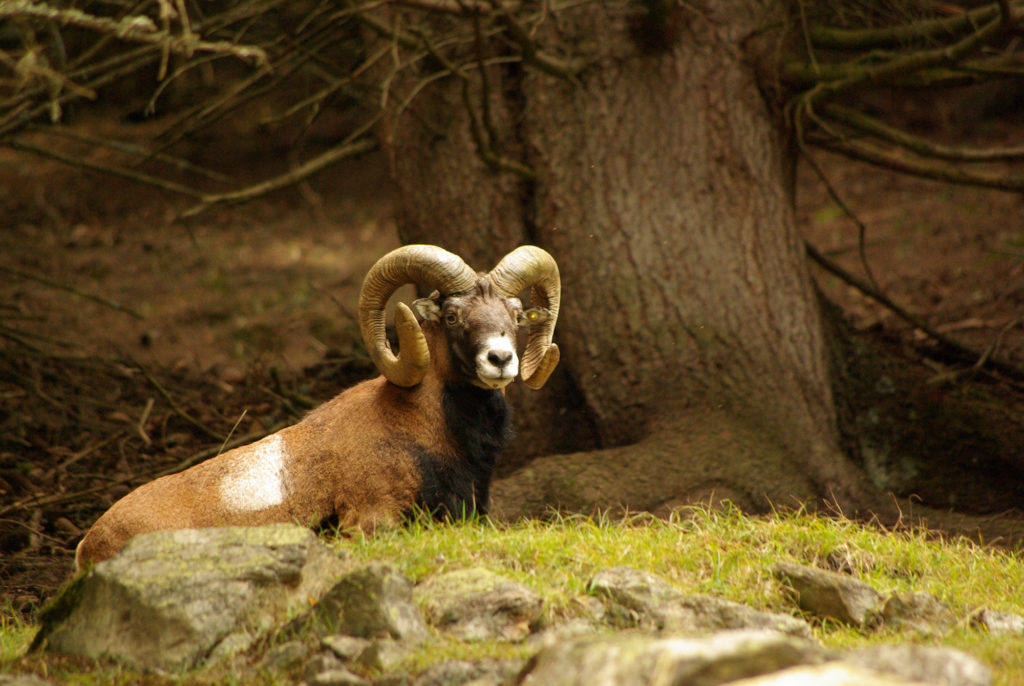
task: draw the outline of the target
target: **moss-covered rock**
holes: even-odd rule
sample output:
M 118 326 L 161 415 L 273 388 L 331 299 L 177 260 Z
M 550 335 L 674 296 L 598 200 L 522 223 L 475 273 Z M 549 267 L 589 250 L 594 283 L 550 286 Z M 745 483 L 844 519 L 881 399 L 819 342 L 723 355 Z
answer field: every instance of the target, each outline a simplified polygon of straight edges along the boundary
M 243 629 L 258 633 L 282 622 L 288 615 L 316 600 L 344 570 L 343 560 L 323 545 L 309 529 L 288 525 L 252 528 L 223 528 L 159 532 L 136 537 L 115 557 L 100 563 L 73 582 L 42 616 L 42 626 L 34 642 L 34 648 L 92 658 L 111 657 L 141 668 L 180 668 L 193 666 L 208 656 L 224 637 Z

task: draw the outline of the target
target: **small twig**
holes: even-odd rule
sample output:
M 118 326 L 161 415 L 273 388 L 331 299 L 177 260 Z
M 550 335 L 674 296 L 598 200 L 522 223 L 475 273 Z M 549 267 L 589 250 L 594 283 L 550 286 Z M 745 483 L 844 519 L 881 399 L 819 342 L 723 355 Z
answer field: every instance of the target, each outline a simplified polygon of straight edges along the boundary
M 286 401 L 297 404 L 305 410 L 309 410 L 318 406 L 320 402 L 304 394 L 293 391 L 286 390 L 281 380 L 277 367 L 270 367 L 270 375 L 273 382 L 273 388 L 265 388 L 265 390 Z M 290 409 L 296 415 L 302 414 L 293 405 Z
M 929 379 L 928 383 L 932 385 L 940 385 L 946 383 L 952 383 L 962 378 L 976 376 L 988 362 L 999 346 L 1005 333 L 1019 324 L 1020 320 L 1018 319 L 1013 321 L 1001 329 L 994 340 L 988 345 L 983 353 L 973 365 L 967 368 L 954 370 L 939 374 Z
M 202 450 L 174 465 L 149 475 L 155 477 L 162 476 L 180 471 L 204 460 L 236 447 L 247 444 L 271 434 L 287 426 L 288 422 L 281 421 L 272 425 L 265 430 L 255 431 L 226 442 L 217 447 Z
M 858 254 L 865 273 L 874 289 L 882 292 L 874 276 L 866 257 L 866 238 L 867 228 L 861 220 L 843 200 L 816 161 L 807 152 L 805 148 L 801 145 L 800 150 L 805 160 L 825 186 L 828 193 L 846 215 L 858 227 Z
M 142 366 L 136 362 L 134 365 L 146 378 L 154 387 L 163 398 L 167 401 L 174 413 L 207 436 L 215 440 L 222 440 L 223 437 L 186 413 L 175 401 L 168 391 Z
M 101 296 L 84 292 L 70 285 L 56 282 L 41 276 L 10 267 L 0 264 L 0 272 L 24 279 L 34 281 L 49 287 L 69 292 L 75 295 L 98 303 L 115 310 L 129 315 L 137 319 L 143 319 L 142 315 L 133 310 Z
M 40 539 L 45 538 L 54 543 L 63 546 L 65 541 L 52 537 L 43 532 L 39 522 L 33 516 L 32 525 L 28 523 L 19 520 L 3 518 L 0 522 L 17 525 L 25 529 L 30 532 L 30 539 Z M 27 549 L 31 550 L 39 547 L 38 540 L 29 545 Z
M 83 449 L 71 455 L 57 466 L 59 470 L 64 470 L 71 465 L 113 441 L 121 435 L 115 432 L 97 441 Z
M 152 441 L 146 431 L 145 426 L 148 420 L 155 401 L 153 397 L 149 397 L 147 400 L 142 412 L 136 425 L 136 432 L 147 446 L 152 444 Z
M 28 335 L 23 332 L 0 324 L 0 337 L 13 342 L 35 353 L 42 353 L 43 351 L 38 347 L 28 342 L 23 336 Z
M 244 408 L 240 415 L 225 438 L 222 444 L 218 453 L 223 452 L 224 448 L 227 444 L 233 434 L 241 422 L 245 417 L 247 413 L 247 408 Z

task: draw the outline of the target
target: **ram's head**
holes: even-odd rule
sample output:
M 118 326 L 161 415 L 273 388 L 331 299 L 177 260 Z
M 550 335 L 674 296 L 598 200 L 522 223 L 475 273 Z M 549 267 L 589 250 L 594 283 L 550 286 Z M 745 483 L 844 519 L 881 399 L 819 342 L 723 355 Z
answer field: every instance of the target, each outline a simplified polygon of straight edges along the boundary
M 409 306 L 399 302 L 394 316 L 401 354 L 393 355 L 385 335 L 385 306 L 390 296 L 402 285 L 413 283 L 435 291 L 429 296 L 412 303 L 423 319 L 435 322 L 444 330 L 457 371 L 465 380 L 483 388 L 495 389 L 505 387 L 519 371 L 526 386 L 541 389 L 556 365 L 560 354 L 552 339 L 560 301 L 560 283 L 557 265 L 547 252 L 534 246 L 521 246 L 507 255 L 488 273 L 476 273 L 459 257 L 436 246 L 408 245 L 383 256 L 367 274 L 360 297 L 359 318 L 363 337 L 373 362 L 391 383 L 408 388 L 421 382 L 429 367 L 430 355 L 424 335 Z M 522 326 L 529 327 L 529 335 L 521 364 L 516 353 L 516 328 Z M 525 310 L 517 295 L 529 288 L 533 306 Z

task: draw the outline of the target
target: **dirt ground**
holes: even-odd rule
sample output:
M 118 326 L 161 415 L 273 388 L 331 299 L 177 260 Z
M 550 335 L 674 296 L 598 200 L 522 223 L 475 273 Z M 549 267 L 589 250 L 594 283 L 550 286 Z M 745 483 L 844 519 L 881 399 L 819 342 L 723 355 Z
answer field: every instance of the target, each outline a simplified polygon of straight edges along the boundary
M 73 549 L 83 530 L 117 497 L 163 470 L 180 468 L 216 451 L 227 436 L 234 440 L 286 423 L 358 378 L 371 374 L 352 316 L 362 276 L 377 257 L 398 244 L 392 216 L 393 193 L 382 157 L 374 156 L 335 168 L 308 184 L 241 207 L 215 209 L 183 223 L 175 218 L 188 203 L 134 183 L 0 150 L 0 592 L 5 602 L 28 613 L 70 574 Z M 912 313 L 966 345 L 1024 368 L 1024 199 L 1018 195 L 955 187 L 904 177 L 824 154 L 816 157 L 827 177 L 867 229 L 863 251 L 878 287 Z M 806 238 L 845 269 L 864 277 L 857 228 L 806 166 L 800 171 L 798 219 Z M 924 336 L 889 311 L 833 276 L 814 268 L 815 279 L 859 329 L 877 328 L 918 351 L 929 347 Z M 253 155 L 241 160 L 252 177 L 280 161 Z M 926 355 L 937 377 L 952 368 Z

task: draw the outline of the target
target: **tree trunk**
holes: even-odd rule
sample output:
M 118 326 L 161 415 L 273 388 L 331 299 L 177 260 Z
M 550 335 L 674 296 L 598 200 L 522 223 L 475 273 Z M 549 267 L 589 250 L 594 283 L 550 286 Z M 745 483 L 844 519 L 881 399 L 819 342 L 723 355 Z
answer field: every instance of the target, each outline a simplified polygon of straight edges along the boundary
M 487 269 L 515 244 L 536 243 L 554 254 L 563 275 L 563 304 L 555 336 L 562 351 L 561 375 L 539 393 L 516 389 L 512 399 L 521 411 L 519 454 L 543 455 L 494 485 L 494 510 L 505 515 L 538 515 L 553 506 L 585 511 L 613 507 L 662 512 L 687 503 L 728 498 L 747 510 L 830 501 L 849 514 L 871 512 L 886 520 L 897 516 L 896 505 L 869 481 L 861 467 L 841 449 L 822 317 L 793 215 L 793 159 L 781 121 L 761 97 L 755 65 L 743 48 L 759 27 L 771 23 L 774 4 L 712 3 L 702 16 L 670 18 L 678 32 L 661 51 L 645 52 L 637 42 L 639 23 L 627 15 L 587 6 L 555 16 L 542 26 L 560 43 L 588 50 L 589 66 L 576 83 L 506 67 L 488 70 L 488 109 L 497 151 L 534 169 L 535 181 L 491 170 L 477 153 L 458 80 L 450 79 L 420 101 L 416 114 L 389 123 L 388 147 L 401 197 L 399 224 L 402 241 L 436 243 L 458 253 L 477 269 Z

